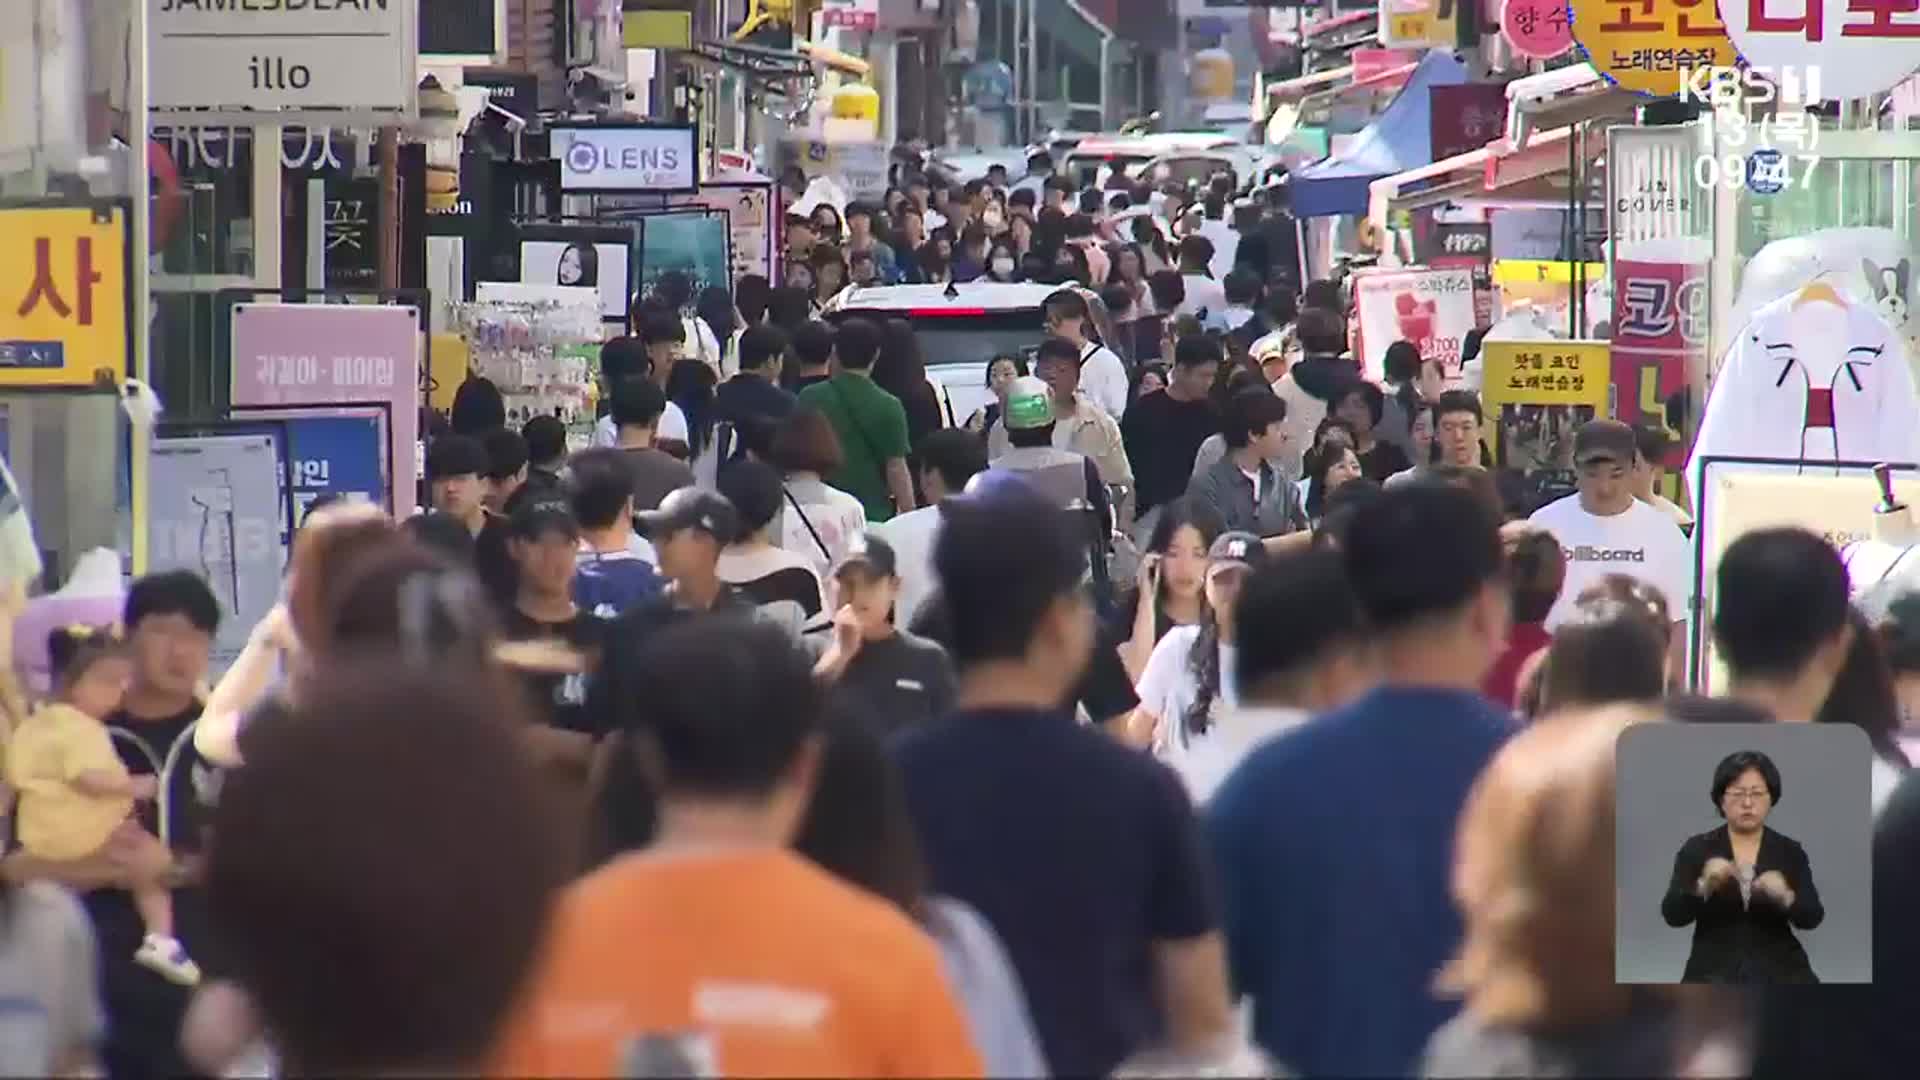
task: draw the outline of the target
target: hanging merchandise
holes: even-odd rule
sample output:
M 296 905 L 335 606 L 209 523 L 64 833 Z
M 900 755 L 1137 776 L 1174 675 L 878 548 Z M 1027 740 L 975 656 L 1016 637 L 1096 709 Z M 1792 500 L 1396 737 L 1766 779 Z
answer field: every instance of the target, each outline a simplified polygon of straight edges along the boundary
M 1697 474 L 1699 462 L 1708 457 L 1768 458 L 1829 469 L 1842 462 L 1886 462 L 1902 466 L 1920 462 L 1920 395 L 1907 362 L 1905 342 L 1875 307 L 1850 300 L 1822 281 L 1761 307 L 1738 333 L 1710 391 L 1688 471 Z
M 449 306 L 449 323 L 469 346 L 469 373 L 493 381 L 504 399 L 510 425 L 517 429 L 533 416 L 556 416 L 583 440 L 593 424 L 598 353 L 603 338 L 601 316 L 596 294 L 582 289 L 580 298 L 565 300 L 482 300 Z

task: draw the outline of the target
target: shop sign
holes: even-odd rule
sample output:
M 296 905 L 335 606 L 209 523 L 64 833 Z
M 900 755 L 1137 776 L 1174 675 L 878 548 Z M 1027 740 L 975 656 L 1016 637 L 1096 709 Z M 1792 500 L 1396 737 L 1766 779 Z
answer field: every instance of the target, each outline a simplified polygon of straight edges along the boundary
M 129 287 L 129 220 L 123 206 L 0 208 L 0 310 L 0 387 L 92 387 L 108 376 L 115 384 L 130 375 L 132 298 Z
M 697 190 L 699 180 L 697 130 L 691 125 L 639 125 L 551 126 L 551 157 L 561 162 L 561 190 L 570 192 L 628 193 L 632 192 L 689 193 Z
M 1817 82 L 1819 99 L 1845 101 L 1868 98 L 1894 88 L 1920 67 L 1920 5 L 1911 0 L 1738 0 L 1729 0 L 1721 6 L 1727 32 L 1748 66 L 1758 69 L 1781 68 L 1807 72 Z
M 1660 97 L 1676 95 L 1692 71 L 1698 68 L 1733 66 L 1736 52 L 1712 0 L 1598 0 L 1573 5 L 1573 37 L 1592 66 L 1603 76 L 1625 88 Z
M 417 106 L 418 0 L 259 0 L 244 4 L 234 0 L 143 0 L 148 7 L 152 107 L 159 109 L 262 110 L 350 110 L 413 113 Z
M 1448 86 L 1435 86 L 1430 89 L 1430 119 L 1431 159 L 1435 161 L 1478 150 L 1503 135 L 1507 121 L 1507 101 L 1504 83 L 1468 83 Z
M 1604 410 L 1609 394 L 1609 343 L 1604 341 L 1554 341 L 1500 342 L 1488 341 L 1483 344 L 1483 389 L 1490 404 L 1588 407 Z
M 774 280 L 774 236 L 772 226 L 772 185 L 762 183 L 703 185 L 697 195 L 674 195 L 667 200 L 669 208 L 691 210 L 706 209 L 726 211 L 731 242 L 731 280 L 737 281 L 743 276 L 751 274 Z
M 223 125 L 194 127 L 176 126 L 155 126 L 152 137 L 164 141 L 182 171 L 191 173 L 201 169 L 233 170 L 243 164 L 241 152 L 244 146 L 250 156 L 255 131 L 247 127 Z M 333 171 L 346 171 L 357 158 L 357 147 L 351 133 L 294 126 L 282 131 L 279 162 L 284 170 L 319 174 Z
M 1379 9 L 1378 40 L 1383 47 L 1396 48 L 1454 47 L 1457 43 L 1458 27 L 1457 0 L 1382 0 Z
M 1687 388 L 1690 366 L 1704 355 L 1710 322 L 1707 269 L 1703 263 L 1616 259 L 1613 269 L 1612 339 L 1610 352 L 1614 418 L 1629 424 L 1668 426 L 1668 404 Z M 1676 432 L 1674 458 L 1665 463 L 1676 468 L 1684 463 L 1686 448 Z M 1675 420 L 1684 429 L 1684 416 Z
M 1395 342 L 1404 339 L 1415 344 L 1424 358 L 1440 362 L 1447 378 L 1457 377 L 1465 335 L 1477 326 L 1473 272 L 1468 269 L 1420 269 L 1416 270 L 1371 272 L 1355 276 L 1355 297 L 1359 335 L 1358 353 L 1369 376 L 1378 378 L 1383 373 L 1386 350 Z
M 1441 223 L 1434 227 L 1432 257 L 1423 261 L 1436 269 L 1467 269 L 1473 276 L 1476 327 L 1484 328 L 1491 325 L 1493 312 L 1493 293 L 1490 273 L 1491 259 L 1491 228 L 1487 223 Z
M 1500 31 L 1517 54 L 1530 59 L 1546 60 L 1560 56 L 1573 46 L 1572 20 L 1566 0 L 1504 0 L 1499 13 Z
M 862 31 L 872 31 L 877 25 L 879 10 L 879 0 L 827 0 L 821 10 L 822 22 L 825 27 Z
M 388 405 L 391 475 L 397 478 L 415 476 L 420 388 L 420 327 L 418 310 L 409 306 L 360 304 L 261 304 L 237 304 L 232 317 L 232 405 L 238 408 L 293 405 L 351 405 L 379 402 Z M 401 518 L 413 511 L 415 496 L 413 484 L 398 482 L 393 485 L 394 513 Z

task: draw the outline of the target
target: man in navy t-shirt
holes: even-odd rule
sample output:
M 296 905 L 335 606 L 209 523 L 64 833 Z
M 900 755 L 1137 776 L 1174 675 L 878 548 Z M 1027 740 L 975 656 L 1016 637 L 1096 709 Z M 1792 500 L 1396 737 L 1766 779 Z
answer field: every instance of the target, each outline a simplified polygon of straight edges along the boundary
M 1462 928 L 1450 894 L 1454 830 L 1472 782 L 1510 733 L 1508 718 L 1477 693 L 1481 680 L 1504 646 L 1511 612 L 1497 521 L 1469 493 L 1436 485 L 1409 485 L 1360 508 L 1344 538 L 1346 568 L 1372 630 L 1385 682 L 1362 697 L 1260 747 L 1230 776 L 1208 809 L 1209 850 L 1217 862 L 1235 988 L 1252 999 L 1255 1037 L 1264 1050 L 1302 1075 L 1406 1076 L 1432 1033 L 1455 1009 L 1433 993 L 1434 977 L 1459 945 Z
M 1155 760 L 1077 722 L 1063 707 L 1086 668 L 1096 635 L 1094 617 L 1080 587 L 1085 545 L 1070 518 L 1011 480 L 1003 488 L 947 499 L 933 561 L 948 607 L 950 642 L 960 681 L 955 713 L 905 733 L 895 745 L 930 876 L 930 892 L 959 899 L 984 915 L 1004 944 L 1020 978 L 1051 1070 L 1061 1076 L 1105 1076 L 1132 1053 L 1165 1040 L 1182 1049 L 1205 1048 L 1230 1031 L 1223 952 L 1194 818 L 1179 780 Z

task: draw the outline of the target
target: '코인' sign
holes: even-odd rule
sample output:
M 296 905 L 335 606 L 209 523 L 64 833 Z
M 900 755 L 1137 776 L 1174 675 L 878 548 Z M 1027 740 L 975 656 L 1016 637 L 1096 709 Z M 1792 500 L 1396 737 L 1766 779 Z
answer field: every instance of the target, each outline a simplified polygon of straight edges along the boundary
M 1367 374 L 1375 379 L 1383 376 L 1385 351 L 1397 340 L 1414 342 L 1424 359 L 1439 361 L 1448 380 L 1458 376 L 1465 335 L 1476 327 L 1474 279 L 1470 268 L 1369 272 L 1355 276 L 1355 294 L 1360 338 L 1358 350 Z
M 1620 86 L 1663 98 L 1677 94 L 1687 73 L 1696 68 L 1733 66 L 1735 51 L 1712 0 L 1584 0 L 1573 5 L 1573 36 L 1595 70 Z
M 698 190 L 699 176 L 697 131 L 693 126 L 640 124 L 573 126 L 551 125 L 550 155 L 561 163 L 561 190 L 579 193 L 621 193 L 638 192 L 691 194 Z
M 104 372 L 117 384 L 130 373 L 129 219 L 122 205 L 100 206 L 9 208 L 0 210 L 0 387 L 90 387 L 98 384 Z
M 1727 32 L 1749 67 L 1798 76 L 1810 99 L 1844 101 L 1865 98 L 1892 89 L 1920 67 L 1920 7 L 1911 0 L 1725 0 L 1721 7 Z
M 1566 0 L 1505 0 L 1500 9 L 1500 29 L 1518 55 L 1533 59 L 1552 59 L 1566 52 L 1573 44 L 1572 21 Z

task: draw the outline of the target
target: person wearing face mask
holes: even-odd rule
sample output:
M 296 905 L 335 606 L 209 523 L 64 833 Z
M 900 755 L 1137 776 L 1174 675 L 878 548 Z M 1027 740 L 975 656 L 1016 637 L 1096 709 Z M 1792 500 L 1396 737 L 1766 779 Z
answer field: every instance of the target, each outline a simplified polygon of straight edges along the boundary
M 1018 267 L 1017 259 L 1009 242 L 1005 240 L 995 241 L 989 253 L 986 271 L 986 280 L 1004 283 L 1016 281 Z

